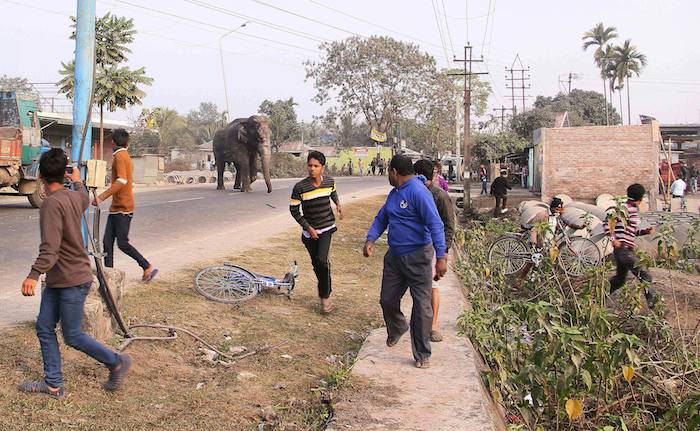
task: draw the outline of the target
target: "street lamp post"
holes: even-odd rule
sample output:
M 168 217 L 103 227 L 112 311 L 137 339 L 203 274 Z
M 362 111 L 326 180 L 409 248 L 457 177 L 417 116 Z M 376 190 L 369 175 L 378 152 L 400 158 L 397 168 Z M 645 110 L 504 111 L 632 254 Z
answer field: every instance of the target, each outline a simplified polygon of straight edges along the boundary
M 222 40 L 227 36 L 239 30 L 247 25 L 251 21 L 247 21 L 242 24 L 236 28 L 231 30 L 219 37 L 219 49 L 223 80 L 225 97 L 226 105 L 226 112 L 225 114 L 226 122 L 228 122 L 229 114 L 230 111 L 228 93 L 225 69 L 223 54 L 222 44 Z

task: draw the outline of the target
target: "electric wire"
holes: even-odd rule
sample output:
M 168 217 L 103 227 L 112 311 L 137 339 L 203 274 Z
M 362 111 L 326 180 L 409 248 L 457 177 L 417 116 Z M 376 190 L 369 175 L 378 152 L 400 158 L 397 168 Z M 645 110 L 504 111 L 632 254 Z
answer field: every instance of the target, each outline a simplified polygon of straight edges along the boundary
M 408 34 L 400 32 L 382 25 L 348 13 L 341 10 L 325 4 L 320 2 L 316 0 L 307 0 L 316 5 L 326 9 L 330 10 L 339 14 L 364 23 L 384 30 L 415 41 L 438 48 L 442 48 L 442 46 L 422 39 L 417 38 Z
M 455 57 L 455 53 L 454 46 L 452 41 L 451 32 L 449 28 L 444 0 L 441 0 L 443 12 L 443 16 L 445 24 L 445 31 L 446 31 L 450 46 L 453 57 Z
M 294 29 L 290 27 L 280 25 L 272 23 L 272 22 L 239 13 L 232 10 L 221 7 L 199 0 L 182 0 L 185 2 L 204 8 L 224 14 L 251 21 L 266 27 L 291 34 L 317 42 L 328 42 L 329 39 L 321 37 L 305 32 Z M 121 2 L 124 0 L 116 0 Z
M 432 5 L 436 23 L 438 30 L 442 46 L 444 53 L 446 63 L 448 70 L 450 67 L 450 63 L 447 48 L 445 42 L 441 25 L 436 5 L 436 0 L 431 0 Z
M 361 37 L 366 37 L 363 35 L 350 30 L 344 29 L 328 23 L 314 19 L 298 13 L 270 4 L 260 0 L 250 0 L 256 3 L 271 8 L 296 17 L 327 27 L 356 36 Z

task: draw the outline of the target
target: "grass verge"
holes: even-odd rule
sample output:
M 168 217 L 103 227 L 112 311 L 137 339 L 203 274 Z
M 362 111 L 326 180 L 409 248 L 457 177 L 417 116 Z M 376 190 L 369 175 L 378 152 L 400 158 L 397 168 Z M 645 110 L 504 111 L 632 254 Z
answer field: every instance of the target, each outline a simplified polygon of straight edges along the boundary
M 166 323 L 193 331 L 222 350 L 240 346 L 253 350 L 287 341 L 281 347 L 248 357 L 229 367 L 210 363 L 199 349 L 199 343 L 185 336 L 170 342 L 135 342 L 127 349 L 135 361 L 123 391 L 110 395 L 100 387 L 107 373 L 101 365 L 61 343 L 66 394 L 64 399 L 56 400 L 22 394 L 14 386 L 24 379 L 42 379 L 42 363 L 38 343 L 31 324 L 3 331 L 0 344 L 0 430 L 98 429 L 102 430 L 149 429 L 189 430 L 219 430 L 273 429 L 292 430 L 320 429 L 332 414 L 331 394 L 340 386 L 347 386 L 353 355 L 370 329 L 380 326 L 382 321 L 378 302 L 381 268 L 382 244 L 374 258 L 366 259 L 361 254 L 366 231 L 383 198 L 378 197 L 345 206 L 346 220 L 339 221 L 332 248 L 334 313 L 329 316 L 320 316 L 314 274 L 297 229 L 278 236 L 245 253 L 227 259 L 256 272 L 282 276 L 290 259 L 299 261 L 300 276 L 291 302 L 283 295 L 266 294 L 252 299 L 240 307 L 208 301 L 193 291 L 192 280 L 197 270 L 216 262 L 204 261 L 131 291 L 123 299 L 122 312 L 129 323 Z M 121 341 L 116 337 L 108 343 L 115 347 Z

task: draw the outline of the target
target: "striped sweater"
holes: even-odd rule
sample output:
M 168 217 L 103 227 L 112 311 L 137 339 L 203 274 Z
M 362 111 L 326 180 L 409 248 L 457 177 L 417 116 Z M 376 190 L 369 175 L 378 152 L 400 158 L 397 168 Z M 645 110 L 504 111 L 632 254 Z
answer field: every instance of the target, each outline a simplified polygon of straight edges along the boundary
M 317 230 L 329 230 L 335 226 L 335 218 L 330 202 L 338 203 L 338 198 L 334 178 L 323 176 L 319 187 L 314 186 L 313 179 L 308 177 L 295 184 L 292 192 L 290 206 L 290 211 L 293 217 L 301 226 L 306 231 L 310 226 Z
M 614 234 L 610 235 L 610 223 L 604 223 L 605 232 L 614 239 L 621 241 L 623 247 L 632 249 L 636 248 L 636 236 L 646 235 L 651 232 L 651 227 L 640 230 L 638 227 L 640 221 L 639 214 L 639 209 L 633 201 L 629 200 L 626 204 L 628 215 L 627 220 L 624 222 L 618 218 L 615 222 Z

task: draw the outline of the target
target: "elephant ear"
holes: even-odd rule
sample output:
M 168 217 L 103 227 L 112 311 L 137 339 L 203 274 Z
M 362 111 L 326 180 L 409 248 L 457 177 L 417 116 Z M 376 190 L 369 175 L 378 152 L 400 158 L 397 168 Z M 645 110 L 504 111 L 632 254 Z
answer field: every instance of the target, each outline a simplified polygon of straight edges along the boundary
M 243 123 L 239 123 L 236 127 L 237 127 L 237 137 L 239 142 L 246 143 L 248 142 L 248 133 L 244 124 Z

